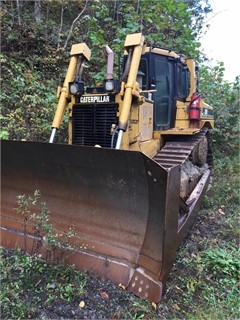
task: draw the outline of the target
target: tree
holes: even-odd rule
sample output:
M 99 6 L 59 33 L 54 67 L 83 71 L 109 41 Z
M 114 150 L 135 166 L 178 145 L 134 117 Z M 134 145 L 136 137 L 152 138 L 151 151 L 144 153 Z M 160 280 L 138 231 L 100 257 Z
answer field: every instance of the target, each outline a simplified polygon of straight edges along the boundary
M 216 66 L 206 65 L 202 65 L 200 71 L 200 76 L 202 80 L 200 83 L 200 90 L 205 101 L 214 107 L 215 127 L 213 131 L 213 136 L 216 156 L 229 155 L 237 155 L 239 151 L 235 146 L 239 144 L 239 128 L 238 124 L 239 120 L 239 106 L 240 76 L 236 78 L 235 83 L 230 83 L 224 80 L 224 62 L 219 62 Z

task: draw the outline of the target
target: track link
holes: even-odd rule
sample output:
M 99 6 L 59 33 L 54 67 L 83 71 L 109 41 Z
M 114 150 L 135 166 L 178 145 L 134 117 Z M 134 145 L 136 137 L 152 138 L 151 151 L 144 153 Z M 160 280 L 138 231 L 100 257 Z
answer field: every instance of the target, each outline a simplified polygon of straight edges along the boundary
M 185 162 L 192 152 L 194 148 L 203 138 L 207 134 L 208 130 L 207 128 L 203 128 L 200 132 L 194 135 L 188 136 L 185 135 L 179 136 L 173 141 L 167 141 L 163 148 L 153 157 L 153 160 L 159 164 L 166 169 L 169 169 L 177 165 L 181 165 Z M 208 151 L 208 159 L 211 159 L 211 151 Z

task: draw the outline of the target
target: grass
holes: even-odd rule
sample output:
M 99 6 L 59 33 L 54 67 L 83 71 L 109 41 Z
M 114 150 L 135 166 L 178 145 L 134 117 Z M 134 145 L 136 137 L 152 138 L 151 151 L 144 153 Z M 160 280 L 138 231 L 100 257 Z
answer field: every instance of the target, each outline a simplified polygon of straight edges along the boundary
M 36 311 L 40 303 L 47 305 L 53 301 L 61 300 L 74 301 L 75 297 L 80 295 L 84 292 L 84 288 L 87 281 L 87 274 L 78 272 L 72 268 L 61 265 L 56 265 L 48 263 L 39 256 L 29 256 L 19 249 L 10 255 L 8 250 L 1 248 L 1 259 L 0 263 L 1 269 L 1 307 L 2 319 L 20 319 L 31 318 Z
M 80 302 L 86 302 L 94 312 L 95 318 L 128 319 L 147 319 L 226 320 L 236 320 L 240 318 L 239 306 L 239 291 L 240 287 L 239 260 L 239 161 L 238 157 L 224 158 L 215 161 L 214 177 L 211 188 L 206 197 L 196 223 L 191 232 L 179 250 L 177 260 L 166 286 L 166 292 L 161 302 L 155 306 L 132 295 L 106 282 L 100 282 L 86 273 L 80 272 L 60 264 L 56 265 L 45 261 L 38 255 L 30 256 L 19 250 L 10 252 L 2 248 L 0 264 L 1 274 L 1 290 L 0 294 L 2 319 L 48 319 L 50 314 L 45 314 L 43 310 L 54 310 L 56 316 L 56 308 L 62 311 L 60 318 L 70 318 L 69 312 L 75 312 L 75 316 L 71 316 L 79 319 L 84 318 L 84 313 L 78 313 Z M 108 293 L 109 297 L 102 298 L 99 294 L 103 292 Z M 64 313 L 65 307 L 68 313 Z M 42 313 L 37 312 L 41 309 Z

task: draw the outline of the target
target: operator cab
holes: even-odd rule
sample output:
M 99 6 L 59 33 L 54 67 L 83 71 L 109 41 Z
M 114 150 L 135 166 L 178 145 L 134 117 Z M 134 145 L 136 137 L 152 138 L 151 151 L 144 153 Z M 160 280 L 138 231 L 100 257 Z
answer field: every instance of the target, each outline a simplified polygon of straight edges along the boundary
M 149 95 L 154 102 L 154 130 L 165 130 L 174 127 L 176 115 L 176 100 L 185 101 L 189 93 L 189 86 L 190 78 L 189 71 L 186 65 L 178 58 L 158 54 L 150 52 L 146 52 L 141 59 L 139 69 L 142 75 L 142 90 L 153 90 L 152 94 Z

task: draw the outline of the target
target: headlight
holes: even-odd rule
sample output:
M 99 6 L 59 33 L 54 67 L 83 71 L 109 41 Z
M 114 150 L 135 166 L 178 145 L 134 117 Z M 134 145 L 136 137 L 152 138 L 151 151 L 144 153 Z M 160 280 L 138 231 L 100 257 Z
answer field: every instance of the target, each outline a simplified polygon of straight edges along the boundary
M 72 95 L 75 95 L 78 91 L 78 87 L 76 83 L 71 83 L 69 86 L 69 90 Z
M 107 79 L 109 80 L 105 80 L 104 85 L 105 91 L 109 92 L 113 92 L 115 88 L 115 84 L 114 79 Z
M 80 81 L 76 81 L 74 82 L 70 82 L 69 85 L 69 91 L 72 95 L 76 96 L 80 96 L 84 94 L 84 82 Z
M 120 92 L 120 83 L 119 79 L 105 79 L 103 83 L 105 92 L 111 93 L 114 94 Z

